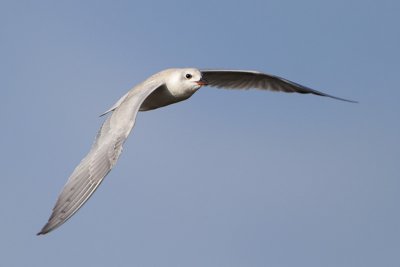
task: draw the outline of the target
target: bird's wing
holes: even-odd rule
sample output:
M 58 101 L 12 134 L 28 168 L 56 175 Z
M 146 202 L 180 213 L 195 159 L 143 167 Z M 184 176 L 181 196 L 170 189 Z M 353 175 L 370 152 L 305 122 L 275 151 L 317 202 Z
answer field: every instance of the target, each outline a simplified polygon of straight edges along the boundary
M 149 81 L 144 83 L 140 86 L 131 90 L 119 104 L 115 109 L 111 116 L 106 119 L 99 131 L 91 150 L 75 169 L 69 178 L 57 200 L 50 217 L 47 223 L 37 235 L 45 234 L 53 230 L 61 225 L 69 219 L 89 198 L 97 188 L 105 177 L 110 171 L 116 162 L 122 150 L 122 146 L 134 125 L 136 116 L 140 106 L 146 98 L 154 91 L 163 86 L 162 82 L 153 81 Z
M 349 102 L 357 102 L 329 95 L 285 79 L 280 77 L 255 71 L 235 70 L 201 70 L 202 76 L 207 82 L 209 86 L 214 86 L 219 88 L 238 89 L 246 89 L 255 88 L 265 90 L 288 92 L 295 92 L 305 94 L 311 93 L 316 95 L 328 97 Z
M 130 91 L 129 91 L 124 95 L 110 108 L 106 111 L 99 116 L 101 117 L 115 110 L 127 97 L 130 93 Z

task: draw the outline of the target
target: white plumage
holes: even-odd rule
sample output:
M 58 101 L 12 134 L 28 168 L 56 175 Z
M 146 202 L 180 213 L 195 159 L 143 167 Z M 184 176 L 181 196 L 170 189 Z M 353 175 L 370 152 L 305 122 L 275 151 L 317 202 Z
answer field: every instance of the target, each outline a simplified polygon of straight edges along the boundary
M 125 141 L 134 125 L 136 117 L 138 111 L 151 110 L 185 100 L 192 96 L 200 87 L 206 85 L 230 89 L 248 89 L 253 88 L 265 90 L 288 92 L 307 93 L 329 97 L 349 102 L 355 102 L 326 94 L 309 88 L 279 77 L 254 71 L 232 70 L 200 70 L 191 68 L 183 69 L 167 69 L 152 76 L 129 91 L 111 108 L 103 114 L 112 113 L 104 122 L 97 135 L 94 143 L 88 154 L 79 164 L 72 173 L 59 196 L 52 213 L 47 223 L 38 234 L 45 234 L 60 226 L 72 216 L 86 202 L 115 164 L 118 159 Z

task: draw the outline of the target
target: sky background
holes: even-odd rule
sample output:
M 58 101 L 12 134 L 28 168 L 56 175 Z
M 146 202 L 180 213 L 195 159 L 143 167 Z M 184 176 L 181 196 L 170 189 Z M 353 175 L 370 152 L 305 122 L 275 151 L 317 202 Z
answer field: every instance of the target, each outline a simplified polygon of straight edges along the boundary
M 400 145 L 399 106 L 400 38 L 399 1 L 342 0 L 330 1 L 207 1 L 10 1 L 0 0 L 0 77 L 1 163 L 2 177 L 0 181 L 0 266 L 107 266 L 286 267 L 400 266 Z M 119 162 L 87 204 L 68 222 L 50 234 L 39 237 L 35 235 L 46 222 L 59 192 L 74 168 L 88 151 L 103 120 L 99 115 L 113 105 L 126 91 L 152 74 L 169 67 L 249 69 L 275 74 L 335 96 L 357 100 L 360 104 L 352 104 L 318 96 L 251 91 L 231 91 L 204 87 L 187 101 L 153 111 L 140 113 Z

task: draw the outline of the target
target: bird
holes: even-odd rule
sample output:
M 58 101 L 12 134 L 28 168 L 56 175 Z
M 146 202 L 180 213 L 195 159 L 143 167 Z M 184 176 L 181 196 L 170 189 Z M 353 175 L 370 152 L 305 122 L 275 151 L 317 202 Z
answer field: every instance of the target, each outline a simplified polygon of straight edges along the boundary
M 71 174 L 59 195 L 48 221 L 37 235 L 43 235 L 59 227 L 75 214 L 92 195 L 116 163 L 122 151 L 123 145 L 134 125 L 138 111 L 152 110 L 186 100 L 202 87 L 207 86 L 229 89 L 256 89 L 289 93 L 312 94 L 348 102 L 357 103 L 356 101 L 341 98 L 318 91 L 280 77 L 256 71 L 244 70 L 229 70 L 186 68 L 171 68 L 157 73 L 135 86 L 124 95 L 109 109 L 99 116 L 108 115 L 102 125 L 88 154 L 84 157 Z

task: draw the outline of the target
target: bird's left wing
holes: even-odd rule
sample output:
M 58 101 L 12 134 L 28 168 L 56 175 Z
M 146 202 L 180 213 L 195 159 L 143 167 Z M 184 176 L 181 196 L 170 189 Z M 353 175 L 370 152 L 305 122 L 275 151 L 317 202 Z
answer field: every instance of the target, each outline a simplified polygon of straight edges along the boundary
M 219 88 L 236 89 L 247 89 L 254 88 L 264 90 L 287 92 L 289 93 L 294 92 L 305 94 L 313 94 L 332 98 L 348 102 L 352 102 L 355 103 L 356 101 L 341 98 L 324 93 L 307 87 L 288 80 L 280 77 L 255 71 L 241 70 L 201 70 L 202 76 L 208 84 L 210 86 L 214 86 Z
M 162 82 L 150 79 L 128 92 L 124 98 L 114 110 L 111 116 L 106 119 L 99 131 L 91 150 L 75 169 L 69 178 L 57 200 L 52 213 L 47 223 L 37 235 L 45 234 L 53 230 L 61 225 L 69 219 L 89 198 L 94 192 L 115 164 L 122 150 L 122 146 L 134 125 L 137 113 L 144 100 L 154 91 L 163 86 Z

